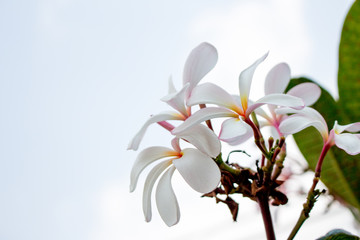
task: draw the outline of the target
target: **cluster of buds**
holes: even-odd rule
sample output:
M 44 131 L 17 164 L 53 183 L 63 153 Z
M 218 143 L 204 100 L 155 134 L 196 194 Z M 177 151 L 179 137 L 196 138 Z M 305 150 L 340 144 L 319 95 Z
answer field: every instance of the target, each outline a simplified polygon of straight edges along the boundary
M 312 125 L 319 131 L 325 143 L 316 170 L 316 179 L 320 178 L 322 160 L 329 149 L 335 145 L 352 155 L 360 153 L 360 134 L 353 134 L 360 131 L 360 122 L 342 126 L 335 122 L 334 128 L 330 131 L 320 113 L 309 107 L 321 96 L 321 90 L 315 83 L 302 83 L 285 92 L 290 80 L 290 67 L 285 63 L 281 63 L 272 68 L 266 76 L 264 97 L 252 102 L 249 97 L 253 75 L 258 65 L 264 61 L 268 54 L 264 55 L 240 73 L 238 81 L 239 87 L 239 95 L 232 95 L 216 85 L 209 82 L 198 84 L 216 65 L 218 58 L 217 50 L 210 43 L 203 43 L 191 51 L 184 68 L 183 83 L 181 90 L 176 90 L 171 79 L 169 81 L 169 94 L 161 99 L 174 109 L 151 116 L 129 144 L 128 149 L 137 150 L 148 127 L 153 123 L 157 123 L 173 136 L 171 148 L 158 146 L 146 148 L 139 153 L 131 171 L 130 192 L 135 190 L 138 178 L 142 171 L 153 162 L 158 162 L 149 173 L 145 182 L 143 197 L 143 211 L 147 222 L 151 220 L 151 207 L 152 189 L 157 181 L 155 197 L 157 208 L 162 219 L 169 226 L 176 224 L 180 218 L 179 206 L 171 184 L 172 174 L 177 170 L 190 187 L 208 197 L 214 197 L 219 202 L 223 202 L 228 205 L 235 221 L 237 214 L 237 204 L 229 195 L 234 194 L 241 194 L 259 203 L 267 230 L 268 238 L 271 238 L 271 218 L 269 219 L 268 204 L 270 200 L 273 205 L 287 204 L 287 196 L 278 189 L 283 182 L 278 179 L 286 156 L 286 147 L 285 140 L 288 135 L 296 133 Z M 257 162 L 255 170 L 222 160 L 221 145 L 226 144 L 237 147 L 251 138 L 253 139 L 262 156 Z M 218 132 L 214 130 L 211 120 L 215 118 L 224 119 Z M 273 135 L 265 140 L 262 133 L 262 128 L 271 126 Z M 191 144 L 193 148 L 181 148 L 182 143 Z M 226 195 L 225 199 L 219 198 L 218 195 Z M 315 189 L 316 183 L 312 188 L 312 193 Z

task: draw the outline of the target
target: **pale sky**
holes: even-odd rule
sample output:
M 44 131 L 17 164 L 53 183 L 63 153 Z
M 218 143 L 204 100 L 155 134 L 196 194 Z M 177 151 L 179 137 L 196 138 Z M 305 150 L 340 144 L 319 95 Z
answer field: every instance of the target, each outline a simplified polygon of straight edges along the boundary
M 341 30 L 345 16 L 353 1 L 317 0 L 280 0 L 180 1 L 52 0 L 0 0 L 0 187 L 2 194 L 0 201 L 0 240 L 45 240 L 155 239 L 160 240 L 201 239 L 264 239 L 264 231 L 260 214 L 254 204 L 240 197 L 235 198 L 240 201 L 239 221 L 233 224 L 227 208 L 211 199 L 203 199 L 176 175 L 173 182 L 181 210 L 181 219 L 178 225 L 168 228 L 161 220 L 154 205 L 152 222 L 145 223 L 141 207 L 141 196 L 145 173 L 141 177 L 135 193 L 129 193 L 129 174 L 137 153 L 126 149 L 129 141 L 150 115 L 170 109 L 159 99 L 167 94 L 167 81 L 170 75 L 179 89 L 182 82 L 182 71 L 186 58 L 191 50 L 205 40 L 218 48 L 219 58 L 217 66 L 206 78 L 233 93 L 237 92 L 237 77 L 242 70 L 267 51 L 270 57 L 256 71 L 252 93 L 254 98 L 262 94 L 262 82 L 267 71 L 278 62 L 289 62 L 293 76 L 307 76 L 317 81 L 337 97 L 337 56 Z M 305 224 L 297 239 L 303 239 L 310 231 L 314 239 L 336 227 L 355 232 L 349 212 L 335 205 L 326 215 L 322 215 L 328 199 L 324 197 L 314 209 L 314 217 Z M 295 197 L 288 207 L 283 207 L 278 211 L 279 219 L 275 224 L 275 230 L 280 239 L 284 239 L 294 225 L 304 199 Z M 151 126 L 141 145 L 141 149 L 154 145 L 169 146 L 169 136 L 157 126 Z M 309 187 L 311 176 L 302 181 Z

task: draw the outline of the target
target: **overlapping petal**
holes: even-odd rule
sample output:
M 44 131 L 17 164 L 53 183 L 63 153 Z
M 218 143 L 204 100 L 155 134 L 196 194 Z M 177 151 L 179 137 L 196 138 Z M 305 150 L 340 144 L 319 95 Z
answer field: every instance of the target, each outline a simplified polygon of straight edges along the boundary
M 178 138 L 181 138 L 186 140 L 196 147 L 198 149 L 209 156 L 213 157 L 213 158 L 217 157 L 220 153 L 221 149 L 221 144 L 216 135 L 214 132 L 204 125 L 199 124 L 195 126 L 185 131 L 184 131 L 177 135 Z
M 191 106 L 199 104 L 214 104 L 228 108 L 233 110 L 237 112 L 243 112 L 242 110 L 237 104 L 234 98 L 222 88 L 212 83 L 206 83 L 199 85 L 193 89 L 192 94 L 187 103 L 190 107 Z
M 151 220 L 152 216 L 151 203 L 151 196 L 153 187 L 156 181 L 162 172 L 171 165 L 171 160 L 165 160 L 154 166 L 152 170 L 149 173 L 145 181 L 143 193 L 143 197 L 142 201 L 143 207 L 143 211 L 145 218 L 146 222 L 152 221 Z
M 237 114 L 232 111 L 225 108 L 217 107 L 209 107 L 201 109 L 193 114 L 184 122 L 173 130 L 172 133 L 175 135 L 181 134 L 181 132 L 185 131 L 198 124 L 202 122 L 213 118 L 228 117 L 233 117 L 237 118 L 239 114 Z
M 185 116 L 188 116 L 188 113 L 185 104 L 185 95 L 189 87 L 189 83 L 183 86 L 183 87 L 180 91 L 171 93 L 161 99 L 162 100 Z
M 216 163 L 210 157 L 199 151 L 195 149 L 188 148 L 183 150 L 183 157 L 173 160 L 173 164 L 182 176 L 187 183 L 195 190 L 201 193 L 207 193 L 211 191 L 216 188 L 220 181 L 221 174 L 219 169 Z
M 184 67 L 183 78 L 183 85 L 190 83 L 189 90 L 190 92 L 207 73 L 213 69 L 216 64 L 218 59 L 218 55 L 217 51 L 215 47 L 208 43 L 202 43 L 194 49 L 192 51 L 188 57 Z
M 285 90 L 290 80 L 290 67 L 285 63 L 279 63 L 270 70 L 266 77 L 264 91 L 265 89 L 265 95 L 277 93 L 284 93 Z
M 249 116 L 249 114 L 257 108 L 265 104 L 277 105 L 278 106 L 288 107 L 296 109 L 303 109 L 305 105 L 304 106 L 304 102 L 300 98 L 284 94 L 268 94 L 270 95 L 266 95 L 258 100 L 253 104 L 249 106 L 246 112 L 246 115 Z
M 325 120 L 319 112 L 314 109 L 309 107 L 302 108 L 304 109 L 299 110 L 291 108 L 282 108 L 276 109 L 276 113 L 279 114 L 297 114 L 305 117 L 311 119 L 321 122 L 325 127 L 326 128 L 326 132 L 328 132 L 328 129 L 327 124 Z
M 242 120 L 234 118 L 229 118 L 231 119 L 228 119 L 223 122 L 219 136 L 219 139 L 231 145 L 237 145 L 242 143 L 249 139 L 249 138 L 253 136 L 253 131 L 251 127 L 247 124 L 242 121 Z
M 219 137 L 222 140 L 231 139 L 235 137 L 241 136 L 245 134 L 246 134 L 248 125 L 241 120 L 237 118 L 232 118 L 225 120 L 222 124 L 222 125 Z
M 137 181 L 140 174 L 146 166 L 157 160 L 162 158 L 175 156 L 179 156 L 179 153 L 169 148 L 165 147 L 150 147 L 145 149 L 139 153 L 131 171 L 130 178 L 130 192 L 134 191 L 136 187 Z
M 315 103 L 319 98 L 321 94 L 321 90 L 319 86 L 313 83 L 308 82 L 306 83 L 302 83 L 291 88 L 287 93 L 289 95 L 295 96 L 301 98 L 306 106 L 309 106 Z
M 173 174 L 175 170 L 175 166 L 172 166 L 163 174 L 158 183 L 155 196 L 156 198 L 156 204 L 160 215 L 163 220 L 169 227 L 177 224 L 180 218 L 180 212 L 178 202 L 172 187 L 171 183 L 171 179 Z
M 149 125 L 153 124 L 154 123 L 169 120 L 184 120 L 184 116 L 180 115 L 179 113 L 167 111 L 168 112 L 163 112 L 159 114 L 151 116 L 145 123 L 139 131 L 133 138 L 130 142 L 127 149 L 137 150 L 144 135 Z
M 256 114 L 262 117 L 267 120 L 266 126 L 267 125 L 268 125 L 274 120 L 261 108 L 257 108 L 254 110 Z
M 328 136 L 327 127 L 323 125 L 323 123 L 322 122 L 315 119 L 308 118 L 308 117 L 296 114 L 297 115 L 294 115 L 290 116 L 283 121 L 281 123 L 279 127 L 281 133 L 286 134 L 293 134 L 298 132 L 308 127 L 312 126 L 316 128 L 322 136 L 325 142 L 327 140 Z

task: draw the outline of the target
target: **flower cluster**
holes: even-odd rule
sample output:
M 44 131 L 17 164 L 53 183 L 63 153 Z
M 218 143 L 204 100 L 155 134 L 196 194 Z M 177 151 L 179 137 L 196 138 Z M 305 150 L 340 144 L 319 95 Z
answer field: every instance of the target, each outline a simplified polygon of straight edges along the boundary
M 217 49 L 208 43 L 202 43 L 191 52 L 185 64 L 183 76 L 183 84 L 181 90 L 176 90 L 170 78 L 168 95 L 161 99 L 174 109 L 151 116 L 128 145 L 128 149 L 137 150 L 148 127 L 153 123 L 157 123 L 173 136 L 171 143 L 172 148 L 159 146 L 146 148 L 139 153 L 131 172 L 130 191 L 134 191 L 140 174 L 148 166 L 153 162 L 158 161 L 146 178 L 143 195 L 143 211 L 147 222 L 151 220 L 151 206 L 152 190 L 158 178 L 155 196 L 157 208 L 164 222 L 170 227 L 179 221 L 180 215 L 178 203 L 171 185 L 171 178 L 176 169 L 184 179 L 194 190 L 204 194 L 213 192 L 213 196 L 221 194 L 241 193 L 259 202 L 263 198 L 266 202 L 271 198 L 281 204 L 286 203 L 285 198 L 276 188 L 281 184 L 277 179 L 281 171 L 286 149 L 284 142 L 285 137 L 312 126 L 318 130 L 324 139 L 324 155 L 331 146 L 335 145 L 351 154 L 360 154 L 360 134 L 343 133 L 345 131 L 354 133 L 360 131 L 360 123 L 349 124 L 341 127 L 336 121 L 334 128 L 329 132 L 325 121 L 321 115 L 309 106 L 316 102 L 322 93 L 320 89 L 315 83 L 302 83 L 285 92 L 290 80 L 290 67 L 285 63 L 281 63 L 272 68 L 267 75 L 265 81 L 265 95 L 254 102 L 249 99 L 252 80 L 255 70 L 267 58 L 268 52 L 240 73 L 238 81 L 239 95 L 231 95 L 219 86 L 209 82 L 198 84 L 215 66 L 218 59 Z M 229 165 L 221 160 L 221 144 L 226 143 L 233 146 L 237 146 L 252 137 L 262 154 L 263 160 L 257 171 L 245 171 L 241 166 Z M 273 135 L 266 144 L 261 131 L 266 126 L 273 127 Z M 219 133 L 213 130 L 211 120 L 215 118 L 223 118 Z M 190 143 L 194 147 L 183 149 L 180 145 L 184 142 Z M 265 104 L 268 109 L 262 109 Z M 275 145 L 273 139 L 277 139 Z

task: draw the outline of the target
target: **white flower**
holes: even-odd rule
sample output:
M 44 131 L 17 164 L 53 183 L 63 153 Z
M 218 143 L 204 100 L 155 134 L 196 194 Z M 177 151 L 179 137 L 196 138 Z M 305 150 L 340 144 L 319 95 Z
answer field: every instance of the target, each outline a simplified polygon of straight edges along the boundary
M 264 91 L 265 89 L 265 95 L 281 93 L 284 93 L 286 88 L 290 81 L 290 69 L 287 63 L 279 63 L 270 70 L 266 77 Z M 296 85 L 285 94 L 298 97 L 302 99 L 306 107 L 315 103 L 319 98 L 321 94 L 321 90 L 319 86 L 313 83 L 307 82 Z M 286 118 L 286 115 L 278 114 L 274 110 L 278 107 L 274 105 L 267 105 L 270 112 L 270 116 L 264 111 L 260 108 L 256 109 L 255 112 L 266 120 L 266 122 L 260 122 L 260 126 L 270 126 L 274 127 L 278 135 L 282 136 L 279 127 L 280 123 Z
M 146 179 L 143 194 L 143 211 L 147 222 L 151 220 L 152 215 L 151 208 L 151 193 L 156 180 L 160 177 L 155 193 L 157 207 L 160 215 L 163 220 L 168 226 L 172 226 L 178 223 L 180 216 L 179 206 L 171 184 L 171 179 L 175 170 L 178 170 L 181 175 L 188 184 L 195 190 L 201 193 L 208 193 L 217 187 L 220 181 L 221 174 L 219 169 L 213 158 L 217 156 L 220 152 L 215 153 L 208 152 L 210 156 L 196 149 L 191 148 L 181 149 L 179 145 L 179 139 L 175 138 L 172 142 L 173 149 L 162 147 L 153 147 L 147 148 L 140 152 L 132 169 L 131 174 L 130 192 L 135 190 L 138 178 L 143 169 L 153 162 L 161 159 L 165 159 L 153 167 Z
M 333 129 L 329 132 L 326 122 L 319 112 L 311 108 L 307 107 L 299 111 L 292 109 L 279 109 L 275 112 L 282 114 L 291 113 L 295 113 L 288 117 L 281 123 L 279 127 L 281 132 L 285 134 L 293 134 L 298 132 L 308 127 L 313 126 L 318 130 L 322 137 L 325 145 L 331 146 L 335 145 L 351 155 L 355 155 L 360 153 L 360 134 L 352 134 L 360 131 L 360 122 L 358 122 L 346 125 L 339 125 L 336 120 Z M 350 132 L 345 134 L 344 131 Z
M 185 121 L 191 114 L 191 109 L 186 104 L 190 96 L 193 89 L 206 74 L 213 69 L 216 64 L 218 57 L 217 50 L 211 45 L 207 43 L 202 43 L 192 51 L 187 59 L 184 69 L 183 76 L 183 86 L 181 90 L 177 91 L 174 86 L 171 79 L 169 81 L 169 94 L 161 99 L 177 111 L 168 111 L 157 114 L 148 119 L 139 131 L 133 138 L 128 145 L 128 149 L 137 150 L 142 139 L 149 125 L 154 123 L 158 123 L 170 131 L 174 128 L 174 127 L 166 121 L 171 120 L 176 120 Z
M 192 94 L 188 102 L 190 106 L 198 104 L 214 104 L 220 107 L 209 107 L 201 109 L 193 114 L 183 123 L 172 131 L 175 135 L 203 121 L 214 118 L 225 117 L 230 119 L 225 120 L 222 126 L 219 138 L 231 144 L 238 144 L 252 136 L 252 129 L 245 122 L 249 119 L 249 115 L 256 109 L 265 104 L 290 107 L 300 109 L 304 107 L 304 103 L 300 98 L 279 93 L 274 93 L 266 95 L 255 102 L 251 103 L 249 100 L 250 89 L 253 75 L 256 68 L 267 56 L 267 53 L 259 59 L 241 73 L 239 77 L 239 84 L 240 98 L 232 96 L 217 85 L 211 83 L 207 83 L 199 85 L 193 89 Z

